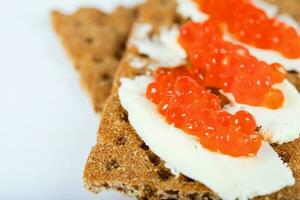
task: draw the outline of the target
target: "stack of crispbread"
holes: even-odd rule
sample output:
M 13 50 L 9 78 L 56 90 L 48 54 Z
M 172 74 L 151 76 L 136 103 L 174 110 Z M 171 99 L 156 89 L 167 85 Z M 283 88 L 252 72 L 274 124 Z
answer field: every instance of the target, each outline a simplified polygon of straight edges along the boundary
M 81 81 L 93 100 L 93 104 L 97 112 L 101 111 L 104 99 L 110 94 L 103 108 L 101 124 L 98 135 L 97 142 L 90 154 L 84 172 L 84 182 L 87 189 L 93 192 L 99 192 L 103 190 L 112 189 L 140 199 L 179 199 L 198 200 L 221 199 L 215 194 L 202 184 L 181 175 L 175 176 L 165 166 L 163 161 L 150 150 L 135 132 L 128 121 L 126 112 L 122 107 L 118 97 L 119 77 L 131 77 L 145 73 L 145 68 L 139 69 L 130 66 L 130 62 L 133 57 L 138 57 L 148 60 L 147 56 L 139 54 L 135 47 L 129 43 L 123 55 L 124 46 L 129 31 L 134 20 L 138 23 L 149 23 L 154 27 L 153 34 L 157 33 L 160 26 L 170 26 L 176 23 L 183 23 L 182 19 L 176 14 L 176 0 L 150 0 L 138 8 L 136 20 L 134 10 L 119 9 L 109 16 L 95 9 L 81 9 L 70 17 L 54 11 L 52 15 L 54 28 L 61 38 L 67 51 L 70 55 L 76 68 L 80 73 Z M 274 149 L 293 171 L 296 182 L 294 186 L 286 188 L 276 193 L 254 199 L 300 199 L 300 138 L 292 142 L 281 145 L 273 145 Z M 276 3 L 282 7 L 283 12 L 287 12 L 299 19 L 300 13 L 300 2 L 296 0 L 283 1 L 275 0 L 268 0 L 269 2 Z M 300 83 L 299 74 L 290 71 L 288 78 L 300 90 Z M 112 89 L 110 93 L 113 75 L 118 64 L 118 68 L 115 74 Z

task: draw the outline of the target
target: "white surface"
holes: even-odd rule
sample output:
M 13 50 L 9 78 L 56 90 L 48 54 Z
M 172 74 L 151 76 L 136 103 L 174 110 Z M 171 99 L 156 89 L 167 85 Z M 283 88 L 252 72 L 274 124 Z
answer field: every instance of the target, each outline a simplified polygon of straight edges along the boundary
M 129 121 L 138 134 L 154 153 L 164 160 L 174 170 L 202 183 L 213 190 L 224 200 L 232 200 L 236 199 L 245 200 L 260 195 L 265 195 L 270 194 L 295 183 L 292 172 L 283 162 L 278 155 L 267 142 L 264 141 L 257 155 L 253 157 L 247 157 L 237 158 L 210 151 L 202 147 L 196 137 L 183 133 L 183 131 L 168 124 L 162 116 L 158 112 L 155 105 L 145 97 L 146 90 L 149 83 L 153 82 L 153 78 L 149 76 L 138 76 L 132 80 L 125 78 L 121 79 L 122 84 L 119 90 L 119 95 L 122 106 L 127 110 Z
M 157 63 L 153 69 L 154 71 L 158 66 L 162 66 L 175 67 L 185 63 L 187 55 L 185 51 L 178 42 L 179 32 L 179 28 L 175 24 L 172 28 L 165 27 L 161 27 L 159 35 L 154 35 L 153 38 L 149 38 L 149 33 L 151 32 L 152 28 L 151 24 L 144 23 L 146 24 L 138 24 L 134 26 L 133 38 L 131 38 L 130 43 L 135 46 L 136 46 L 139 52 L 147 55 Z
M 90 5 L 104 8 L 108 10 L 112 9 L 117 2 L 127 2 L 123 0 L 112 0 L 108 1 L 100 0 L 12 0 L 8 1 L 0 0 L 0 70 L 0 170 L 0 199 L 13 200 L 41 199 L 45 200 L 60 199 L 69 200 L 93 199 L 116 200 L 126 199 L 114 193 L 104 193 L 98 196 L 86 192 L 83 188 L 82 173 L 85 162 L 90 149 L 95 143 L 98 120 L 92 109 L 89 100 L 80 87 L 77 76 L 50 27 L 48 15 L 51 9 L 58 8 L 70 12 L 82 5 Z M 126 0 L 132 4 L 135 0 Z

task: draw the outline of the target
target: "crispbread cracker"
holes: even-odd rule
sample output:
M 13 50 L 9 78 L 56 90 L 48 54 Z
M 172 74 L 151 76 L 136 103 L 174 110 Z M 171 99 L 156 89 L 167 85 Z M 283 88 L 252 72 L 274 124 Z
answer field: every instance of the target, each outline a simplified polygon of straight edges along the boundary
M 130 61 L 132 57 L 139 56 L 137 50 L 129 44 L 126 52 L 120 63 L 116 74 L 112 93 L 105 106 L 97 143 L 93 148 L 87 162 L 84 173 L 84 181 L 87 189 L 94 192 L 99 192 L 106 189 L 112 189 L 143 200 L 152 199 L 213 200 L 219 199 L 213 192 L 202 184 L 192 180 L 182 175 L 175 176 L 164 166 L 164 162 L 150 150 L 144 142 L 138 136 L 128 121 L 127 114 L 120 104 L 118 96 L 119 77 L 131 77 L 143 73 L 143 71 L 130 67 Z M 294 141 L 283 145 L 274 145 L 274 148 L 282 158 L 290 167 L 293 171 L 297 183 L 293 187 L 288 187 L 276 193 L 263 197 L 259 197 L 255 199 L 287 199 L 295 200 L 300 198 L 300 138 Z M 149 2 L 140 8 L 138 22 L 146 22 L 152 24 L 157 31 L 160 26 L 171 25 L 179 19 L 175 13 L 175 4 L 174 0 L 149 0 Z M 291 75 L 294 80 L 298 75 Z
M 300 1 L 298 0 L 263 0 L 265 1 L 274 4 L 278 5 L 280 9 L 280 12 L 284 14 L 285 13 L 287 13 L 292 16 L 297 20 L 300 21 Z
M 96 112 L 100 112 L 102 109 L 104 101 L 109 95 L 111 90 L 112 78 L 125 47 L 125 43 L 135 17 L 136 9 L 127 9 L 120 7 L 111 14 L 106 14 L 97 9 L 91 8 L 82 8 L 73 14 L 71 15 L 66 15 L 58 11 L 53 11 L 51 15 L 53 27 L 61 39 L 62 42 L 74 65 L 80 74 L 81 83 L 88 93 L 92 100 L 93 105 Z

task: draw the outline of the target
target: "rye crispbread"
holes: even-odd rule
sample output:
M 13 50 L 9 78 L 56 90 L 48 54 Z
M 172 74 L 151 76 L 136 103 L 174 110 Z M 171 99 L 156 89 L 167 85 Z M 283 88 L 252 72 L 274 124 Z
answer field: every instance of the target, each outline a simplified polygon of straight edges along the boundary
M 140 199 L 185 199 L 194 200 L 198 199 L 207 200 L 212 200 L 219 199 L 213 192 L 202 184 L 194 181 L 182 175 L 175 176 L 164 166 L 164 162 L 147 147 L 135 132 L 128 121 L 127 114 L 120 104 L 118 97 L 119 77 L 133 77 L 144 72 L 144 70 L 140 70 L 130 67 L 130 61 L 134 56 L 146 58 L 144 55 L 139 55 L 136 49 L 129 44 L 126 52 L 120 63 L 116 74 L 112 93 L 107 102 L 104 111 L 98 136 L 97 144 L 93 148 L 87 162 L 84 173 L 84 180 L 86 188 L 96 193 L 103 190 L 112 189 Z M 273 145 L 274 148 L 285 162 L 289 165 L 293 172 L 296 179 L 296 183 L 293 187 L 288 187 L 276 193 L 263 197 L 259 197 L 255 199 L 300 199 L 300 138 L 294 141 L 283 145 Z M 147 22 L 154 26 L 155 30 L 158 30 L 160 26 L 170 25 L 179 20 L 175 13 L 175 2 L 172 0 L 150 0 L 140 8 L 138 22 Z M 298 87 L 300 86 L 298 74 L 289 74 L 290 78 Z
M 53 11 L 51 14 L 52 24 L 54 29 L 60 38 L 66 51 L 69 55 L 75 67 L 79 73 L 82 85 L 90 96 L 94 109 L 97 113 L 102 110 L 104 101 L 110 94 L 113 76 L 124 49 L 126 40 L 136 15 L 136 9 L 127 9 L 120 7 L 110 14 L 107 14 L 97 9 L 91 8 L 82 8 L 71 15 L 66 15 L 58 11 Z

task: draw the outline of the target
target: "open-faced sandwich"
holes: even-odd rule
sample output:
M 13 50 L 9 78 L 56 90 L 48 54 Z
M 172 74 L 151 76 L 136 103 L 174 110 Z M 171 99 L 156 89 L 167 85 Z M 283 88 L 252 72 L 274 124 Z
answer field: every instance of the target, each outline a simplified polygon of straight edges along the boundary
M 110 188 L 141 199 L 223 199 L 228 200 L 241 199 L 300 199 L 300 95 L 298 90 L 300 86 L 299 76 L 300 68 L 300 29 L 298 23 L 290 16 L 282 13 L 278 6 L 257 0 L 150 0 L 139 8 L 138 18 L 132 30 L 125 54 L 122 59 L 115 77 L 112 93 L 105 106 L 97 143 L 93 148 L 86 165 L 84 179 L 87 188 L 95 193 Z M 300 3 L 291 0 L 287 3 L 300 12 Z

